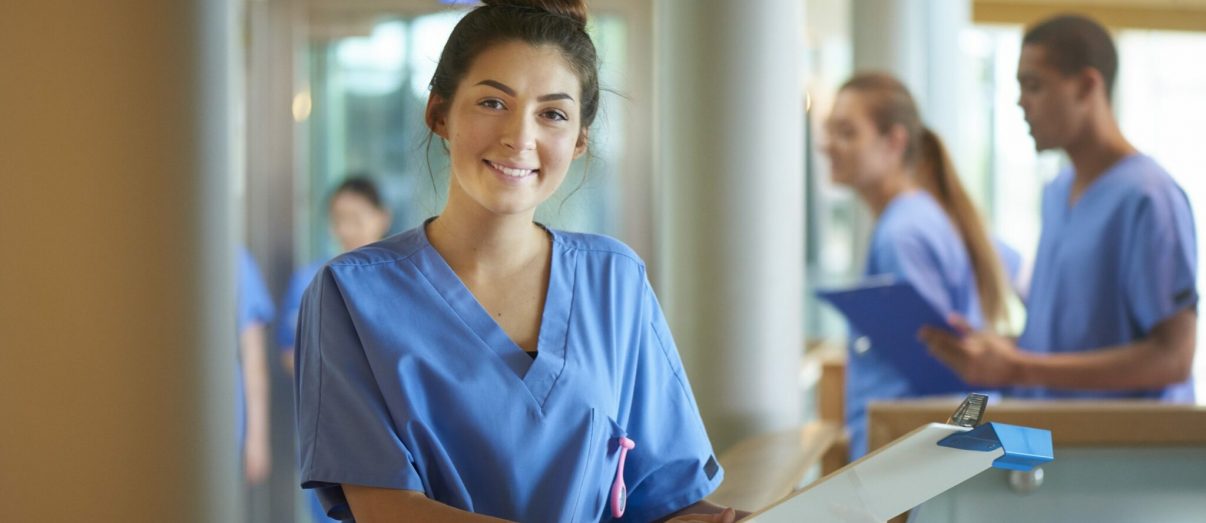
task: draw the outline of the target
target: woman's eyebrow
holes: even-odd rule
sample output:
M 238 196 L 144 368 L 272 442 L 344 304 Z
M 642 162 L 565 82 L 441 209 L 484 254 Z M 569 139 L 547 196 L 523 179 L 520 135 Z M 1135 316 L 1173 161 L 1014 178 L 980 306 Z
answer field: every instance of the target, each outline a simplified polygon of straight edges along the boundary
M 555 93 L 539 96 L 536 101 L 544 102 L 556 100 L 568 100 L 573 101 L 574 99 L 569 95 L 565 93 Z
M 510 96 L 516 96 L 515 90 L 508 86 L 495 80 L 485 79 L 474 85 L 482 85 L 495 88 Z M 544 102 L 556 100 L 567 100 L 574 101 L 573 97 L 565 93 L 554 93 L 539 96 L 536 101 Z
M 492 87 L 497 89 L 501 91 L 510 96 L 515 96 L 516 92 L 508 86 L 500 82 L 493 80 L 487 79 L 479 82 L 475 85 L 483 85 Z

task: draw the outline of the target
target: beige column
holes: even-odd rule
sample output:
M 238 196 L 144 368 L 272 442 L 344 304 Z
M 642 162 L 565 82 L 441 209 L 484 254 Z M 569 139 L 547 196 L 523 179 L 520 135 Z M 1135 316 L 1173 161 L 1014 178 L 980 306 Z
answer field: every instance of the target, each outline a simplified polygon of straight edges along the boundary
M 916 99 L 924 121 L 942 137 L 957 161 L 961 161 L 962 137 L 966 132 L 960 119 L 959 110 L 968 106 L 959 102 L 971 88 L 973 82 L 960 46 L 960 34 L 971 25 L 971 0 L 857 0 L 851 2 L 854 67 L 855 71 L 869 69 L 885 71 L 894 74 L 906 84 Z
M 654 20 L 656 140 L 655 144 L 660 260 L 656 284 L 712 440 L 719 451 L 745 436 L 797 424 L 801 415 L 801 392 L 798 379 L 803 336 L 804 152 L 802 9 L 801 0 L 761 0 L 742 2 L 723 0 L 663 0 L 656 3 Z
M 5 3 L 0 18 L 0 218 L 0 518 L 6 521 L 171 522 L 237 521 L 240 508 L 233 414 L 235 363 L 231 181 L 239 169 L 230 144 L 241 138 L 232 123 L 232 67 L 239 67 L 240 15 L 234 0 L 129 0 L 105 2 L 42 1 Z

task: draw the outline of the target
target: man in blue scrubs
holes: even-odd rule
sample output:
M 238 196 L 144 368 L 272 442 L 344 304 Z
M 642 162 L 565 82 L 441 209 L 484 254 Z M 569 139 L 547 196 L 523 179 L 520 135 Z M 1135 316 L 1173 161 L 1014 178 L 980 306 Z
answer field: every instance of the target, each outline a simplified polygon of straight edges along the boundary
M 1017 73 L 1021 89 L 1020 102 L 1038 150 L 1063 149 L 1072 163 L 1045 190 L 1042 208 L 1043 226 L 1028 301 L 1027 327 L 1016 341 L 987 333 L 965 331 L 961 337 L 926 328 L 921 335 L 934 353 L 971 383 L 990 386 L 1013 385 L 1022 397 L 1120 397 L 1191 401 L 1193 397 L 1191 371 L 1195 348 L 1198 293 L 1196 286 L 1196 240 L 1190 206 L 1182 188 L 1151 158 L 1137 151 L 1121 133 L 1109 103 L 1117 65 L 1117 52 L 1107 31 L 1091 19 L 1064 15 L 1038 24 L 1025 35 Z

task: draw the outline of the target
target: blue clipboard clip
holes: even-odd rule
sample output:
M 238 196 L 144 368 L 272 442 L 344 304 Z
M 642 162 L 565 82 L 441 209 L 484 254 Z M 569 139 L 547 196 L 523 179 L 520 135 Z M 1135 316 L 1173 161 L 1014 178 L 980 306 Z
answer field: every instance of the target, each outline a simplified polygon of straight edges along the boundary
M 1040 465 L 1054 460 L 1051 432 L 1047 430 L 993 422 L 978 424 L 984 413 L 986 398 L 978 394 L 971 394 L 960 406 L 952 418 L 958 420 L 960 414 L 973 410 L 976 424 L 971 430 L 950 435 L 937 442 L 939 446 L 964 450 L 987 452 L 1003 448 L 1004 454 L 993 462 L 993 467 L 1010 470 L 1029 471 Z

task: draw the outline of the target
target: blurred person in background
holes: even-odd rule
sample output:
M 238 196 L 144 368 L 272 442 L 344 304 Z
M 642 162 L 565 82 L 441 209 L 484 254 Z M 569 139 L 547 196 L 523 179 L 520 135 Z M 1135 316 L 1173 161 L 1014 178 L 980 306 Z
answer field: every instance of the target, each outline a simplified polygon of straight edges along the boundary
M 933 352 L 970 383 L 992 386 L 1014 386 L 1017 396 L 1045 398 L 1144 398 L 1193 402 L 1192 365 L 1195 351 L 1198 296 L 1196 288 L 1196 235 L 1188 198 L 1171 176 L 1152 158 L 1139 152 L 1122 134 L 1110 104 L 1119 61 L 1114 42 L 1105 28 L 1088 17 L 1065 15 L 1043 21 L 1025 32 L 1017 72 L 1021 106 L 1038 150 L 1063 150 L 1071 163 L 1043 190 L 1042 227 L 1027 305 L 1027 322 L 1017 340 L 982 331 L 956 317 L 952 321 L 963 324 L 959 336 L 924 328 L 923 337 Z
M 329 230 L 339 243 L 340 253 L 347 252 L 384 238 L 391 225 L 392 215 L 377 186 L 370 175 L 356 174 L 345 179 L 332 191 L 328 199 Z M 277 327 L 277 344 L 281 351 L 282 364 L 290 377 L 294 375 L 295 344 L 298 315 L 304 290 L 327 260 L 321 260 L 309 263 L 295 271 L 281 300 L 281 320 Z
M 885 73 L 861 73 L 848 80 L 840 89 L 825 125 L 823 152 L 830 158 L 833 182 L 853 188 L 875 217 L 864 273 L 868 277 L 890 275 L 897 281 L 907 281 L 941 313 L 958 313 L 976 326 L 995 326 L 1005 323 L 1007 286 L 998 254 L 960 180 L 940 138 L 923 124 L 913 97 L 899 80 Z M 858 333 L 852 333 L 848 353 L 845 403 L 847 427 L 850 435 L 850 459 L 857 459 L 867 451 L 866 408 L 871 400 L 918 396 L 901 370 L 887 361 L 878 350 L 856 350 Z
M 269 382 L 267 344 L 267 329 L 273 318 L 274 310 L 271 298 L 255 260 L 246 248 L 239 248 L 236 270 L 237 285 L 236 292 L 236 319 L 239 375 L 236 380 L 236 410 L 237 436 L 240 448 L 245 479 L 249 486 L 257 485 L 267 480 L 271 470 L 271 459 L 269 431 Z

